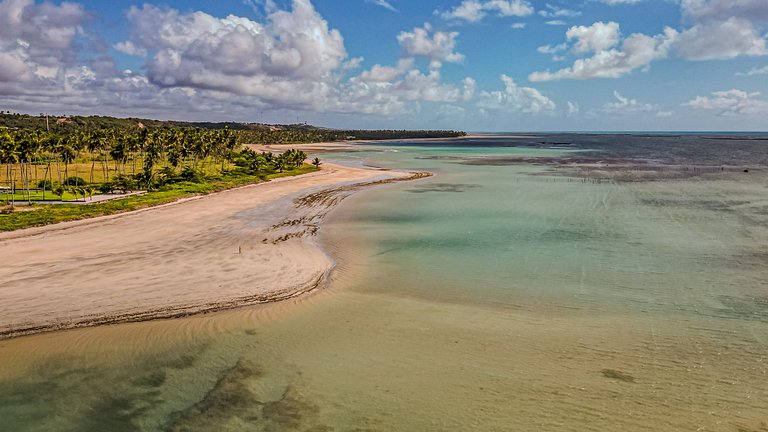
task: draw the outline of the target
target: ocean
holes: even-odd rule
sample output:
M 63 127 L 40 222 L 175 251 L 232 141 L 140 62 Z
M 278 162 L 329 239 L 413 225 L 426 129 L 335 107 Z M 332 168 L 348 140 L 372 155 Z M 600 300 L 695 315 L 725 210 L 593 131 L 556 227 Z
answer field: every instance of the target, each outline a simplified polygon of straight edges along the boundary
M 370 143 L 351 151 L 322 154 L 320 159 L 347 164 L 432 172 L 432 178 L 367 188 L 342 202 L 320 229 L 320 242 L 337 263 L 326 289 L 299 299 L 188 318 L 66 331 L 0 341 L 0 431 L 119 431 L 358 431 L 531 430 L 554 431 L 618 430 L 711 431 L 764 430 L 768 425 L 768 204 L 768 139 L 765 135 L 523 134 L 449 141 Z

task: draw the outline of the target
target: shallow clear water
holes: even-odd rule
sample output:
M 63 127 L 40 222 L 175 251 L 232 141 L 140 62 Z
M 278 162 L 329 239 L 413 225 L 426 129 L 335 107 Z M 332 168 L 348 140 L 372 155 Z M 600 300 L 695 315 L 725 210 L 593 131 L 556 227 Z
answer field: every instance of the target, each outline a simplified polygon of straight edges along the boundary
M 764 173 L 636 182 L 601 181 L 555 172 L 548 166 L 519 164 L 497 166 L 461 164 L 462 158 L 567 156 L 571 150 L 497 147 L 412 146 L 391 148 L 365 147 L 366 151 L 326 156 L 349 163 L 433 171 L 433 178 L 369 189 L 346 200 L 321 230 L 324 244 L 339 262 L 329 289 L 300 300 L 185 319 L 88 329 L 0 341 L 0 417 L 6 430 L 377 430 L 762 430 L 768 422 L 768 272 L 768 192 Z

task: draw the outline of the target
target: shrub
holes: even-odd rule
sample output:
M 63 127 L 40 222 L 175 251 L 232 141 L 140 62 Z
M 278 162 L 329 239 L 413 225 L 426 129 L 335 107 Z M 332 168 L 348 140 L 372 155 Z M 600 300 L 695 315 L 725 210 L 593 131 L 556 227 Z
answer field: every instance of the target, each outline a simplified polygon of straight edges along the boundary
M 45 179 L 46 180 L 42 180 L 38 181 L 37 186 L 38 189 L 42 189 L 51 190 L 53 189 L 53 184 L 51 180 Z
M 132 178 L 127 176 L 121 175 L 117 175 L 119 176 L 114 177 L 112 183 L 113 190 L 119 190 L 123 192 L 131 191 L 137 189 L 136 181 Z
M 203 182 L 203 176 L 200 172 L 193 169 L 189 167 L 184 167 L 178 177 L 183 181 L 197 183 Z
M 66 179 L 63 184 L 66 186 L 83 186 L 87 185 L 87 182 L 83 179 L 79 177 L 73 176 L 72 176 Z
M 105 194 L 112 193 L 114 188 L 112 183 L 110 182 L 106 182 L 101 184 L 100 184 L 97 189 L 99 192 Z

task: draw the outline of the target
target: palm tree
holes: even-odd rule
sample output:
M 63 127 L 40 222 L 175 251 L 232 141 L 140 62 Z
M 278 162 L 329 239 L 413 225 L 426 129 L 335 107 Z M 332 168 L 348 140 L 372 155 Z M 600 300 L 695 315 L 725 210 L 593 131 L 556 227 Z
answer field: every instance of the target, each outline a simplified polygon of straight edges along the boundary
M 92 164 L 91 165 L 90 178 L 89 183 L 94 183 L 94 175 L 96 158 L 95 153 L 99 150 L 101 146 L 101 142 L 100 135 L 99 131 L 92 131 L 94 132 L 84 134 L 84 147 L 90 154 Z
M 29 168 L 31 165 L 32 156 L 35 151 L 35 141 L 32 134 L 23 131 L 16 134 L 17 154 L 17 161 L 20 167 L 20 174 L 22 177 L 22 181 L 27 193 L 27 200 L 31 205 L 30 181 Z
M 312 163 L 315 167 L 319 169 L 321 162 L 319 158 L 317 157 L 316 156 L 312 162 Z
M 68 165 L 76 160 L 77 151 L 75 147 L 75 142 L 78 138 L 73 138 L 71 134 L 69 137 L 65 137 L 59 140 L 58 153 L 65 165 L 65 181 L 69 178 L 68 171 Z
M 11 194 L 12 208 L 13 206 L 15 189 L 14 184 L 13 166 L 18 161 L 18 155 L 16 149 L 17 147 L 14 135 L 7 132 L 2 132 L 0 135 L 0 163 L 6 164 L 6 177 L 8 181 L 8 186 L 11 190 Z

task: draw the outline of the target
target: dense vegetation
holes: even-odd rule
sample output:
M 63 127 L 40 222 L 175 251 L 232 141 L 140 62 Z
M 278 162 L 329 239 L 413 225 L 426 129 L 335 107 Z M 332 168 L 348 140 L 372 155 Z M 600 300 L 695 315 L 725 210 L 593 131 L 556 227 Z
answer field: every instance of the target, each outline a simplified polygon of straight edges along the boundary
M 312 165 L 303 163 L 307 156 L 303 151 L 290 149 L 278 155 L 238 148 L 233 132 L 227 129 L 218 131 L 198 129 L 140 129 L 132 131 L 108 129 L 87 132 L 81 131 L 66 135 L 42 132 L 0 130 L 0 162 L 5 168 L 0 176 L 0 202 L 7 205 L 0 209 L 0 232 L 70 220 L 112 214 L 170 202 L 183 197 L 207 193 L 281 176 L 300 174 L 316 170 L 321 162 L 316 158 Z M 13 203 L 55 199 L 85 201 L 95 193 L 126 192 L 135 190 L 150 191 L 145 194 L 92 205 L 61 204 L 25 207 L 23 211 L 14 211 Z
M 0 129 L 36 131 L 48 131 L 59 134 L 69 134 L 81 131 L 92 131 L 108 129 L 118 129 L 129 130 L 145 127 L 149 129 L 170 129 L 177 128 L 190 129 L 219 130 L 230 129 L 235 135 L 238 143 L 249 144 L 293 144 L 319 142 L 353 140 L 380 140 L 426 138 L 442 138 L 464 136 L 464 132 L 457 131 L 391 130 L 342 130 L 322 128 L 304 124 L 284 125 L 271 125 L 252 123 L 222 123 L 166 121 L 132 118 L 118 118 L 102 116 L 91 116 L 51 117 L 0 112 Z

